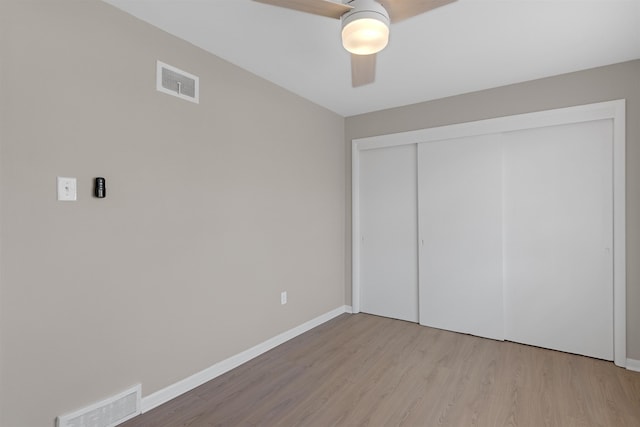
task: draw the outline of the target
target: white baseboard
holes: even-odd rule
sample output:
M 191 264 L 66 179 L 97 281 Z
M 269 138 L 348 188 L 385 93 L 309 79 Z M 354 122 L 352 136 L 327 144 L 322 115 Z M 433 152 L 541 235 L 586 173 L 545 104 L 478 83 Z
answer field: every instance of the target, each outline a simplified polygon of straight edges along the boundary
M 626 369 L 634 371 L 640 372 L 640 360 L 628 359 L 627 358 L 626 365 Z
M 142 413 L 146 412 L 219 376 L 237 367 L 287 341 L 324 323 L 344 313 L 351 313 L 351 306 L 341 306 L 300 325 L 236 355 L 222 361 L 206 369 L 147 396 L 142 399 Z

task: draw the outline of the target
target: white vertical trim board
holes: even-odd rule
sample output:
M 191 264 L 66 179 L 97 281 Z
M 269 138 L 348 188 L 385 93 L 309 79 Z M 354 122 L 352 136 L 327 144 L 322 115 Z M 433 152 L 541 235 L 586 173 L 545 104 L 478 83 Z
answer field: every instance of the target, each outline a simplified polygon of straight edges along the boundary
M 296 327 L 282 333 L 238 354 L 213 365 L 208 368 L 143 398 L 142 399 L 142 413 L 146 412 L 199 386 L 231 370 L 268 351 L 342 314 L 351 312 L 351 307 L 347 306 L 341 306 L 331 311 L 321 315 Z
M 629 370 L 633 371 L 640 372 L 640 360 L 628 359 L 627 358 L 626 364 L 626 368 Z
M 625 99 L 618 100 L 536 112 L 426 129 L 352 140 L 352 295 L 353 313 L 360 312 L 360 241 L 361 231 L 359 222 L 360 152 L 366 150 L 400 145 L 413 144 L 512 131 L 601 120 L 613 120 L 613 209 L 614 233 L 614 267 L 613 271 L 614 293 L 614 363 L 624 368 L 628 362 L 626 355 L 626 232 L 625 203 L 625 116 L 626 112 Z
M 361 245 L 360 214 L 360 196 L 359 192 L 360 184 L 360 147 L 354 139 L 352 146 L 352 313 L 360 313 L 360 261 L 361 253 L 360 249 Z M 356 293 L 356 283 L 358 288 Z
M 626 328 L 626 201 L 626 105 L 624 100 L 610 102 L 613 111 L 610 113 L 613 120 L 613 221 L 613 263 L 614 285 L 614 360 L 615 364 L 622 367 L 626 367 L 627 357 L 626 339 L 627 335 Z

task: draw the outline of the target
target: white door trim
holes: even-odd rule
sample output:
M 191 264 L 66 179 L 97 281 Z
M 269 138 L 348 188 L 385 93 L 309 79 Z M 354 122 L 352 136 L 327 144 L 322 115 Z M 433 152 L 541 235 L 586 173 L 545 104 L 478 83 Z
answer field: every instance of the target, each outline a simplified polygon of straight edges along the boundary
M 623 99 L 618 100 L 529 113 L 393 134 L 357 139 L 352 140 L 352 304 L 354 313 L 360 312 L 360 252 L 359 243 L 360 229 L 359 218 L 360 214 L 359 201 L 360 151 L 391 146 L 437 141 L 456 138 L 567 124 L 609 119 L 613 120 L 613 213 L 614 235 L 613 271 L 614 295 L 614 364 L 625 368 L 627 362 L 626 353 L 626 195 L 625 148 L 626 140 L 625 127 L 626 103 Z

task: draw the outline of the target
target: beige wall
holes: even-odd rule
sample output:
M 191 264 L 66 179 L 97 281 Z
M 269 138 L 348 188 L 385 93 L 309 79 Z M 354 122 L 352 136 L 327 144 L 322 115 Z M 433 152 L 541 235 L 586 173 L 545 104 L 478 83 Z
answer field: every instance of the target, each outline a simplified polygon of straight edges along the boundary
M 640 360 L 640 265 L 637 261 L 640 257 L 640 60 L 630 62 L 472 93 L 348 118 L 345 125 L 347 186 L 346 196 L 347 210 L 347 232 L 346 236 L 347 258 L 351 253 L 350 229 L 351 219 L 350 205 L 351 173 L 351 139 L 394 133 L 542 110 L 625 98 L 627 102 L 627 145 L 626 149 L 627 185 L 627 333 L 628 358 Z M 346 301 L 351 304 L 351 271 L 349 262 L 346 269 Z
M 1 57 L 0 127 L 1 335 L 1 427 L 53 426 L 54 417 L 110 396 L 140 381 L 145 396 L 344 304 L 344 119 L 97 0 L 0 0 Z M 157 59 L 200 76 L 201 103 L 197 105 L 155 91 L 155 68 Z M 76 203 L 56 201 L 56 176 L 78 177 L 79 199 Z M 91 198 L 92 177 L 107 177 L 107 199 Z M 289 304 L 279 305 L 282 290 L 288 290 Z
M 96 0 L 0 0 L 0 427 L 52 426 L 54 417 L 102 399 L 140 381 L 145 396 L 331 309 L 350 301 L 350 139 L 620 98 L 627 98 L 628 332 L 629 357 L 640 358 L 640 278 L 640 190 L 640 61 L 631 62 L 354 117 L 344 119 Z M 155 91 L 155 63 L 158 59 L 200 76 L 202 101 L 198 106 Z M 77 176 L 80 200 L 71 204 L 55 201 L 55 176 Z M 96 176 L 107 177 L 107 199 L 91 198 L 91 179 Z M 290 303 L 281 307 L 278 293 L 287 289 Z

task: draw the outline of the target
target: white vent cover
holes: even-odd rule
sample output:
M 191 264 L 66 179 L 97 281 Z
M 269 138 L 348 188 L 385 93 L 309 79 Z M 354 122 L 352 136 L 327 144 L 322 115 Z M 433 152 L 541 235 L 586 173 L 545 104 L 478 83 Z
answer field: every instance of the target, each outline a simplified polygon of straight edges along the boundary
M 157 68 L 156 87 L 158 91 L 184 99 L 195 103 L 199 103 L 199 77 L 159 61 L 157 61 Z
M 141 413 L 141 385 L 139 384 L 134 387 L 121 393 L 77 411 L 57 418 L 57 427 L 114 427 L 132 418 Z

